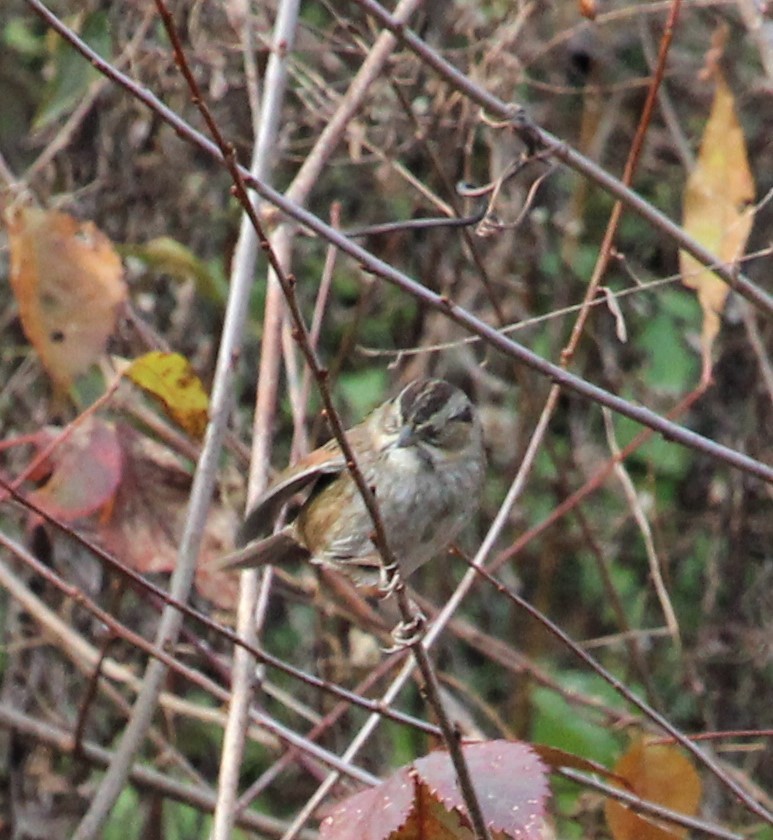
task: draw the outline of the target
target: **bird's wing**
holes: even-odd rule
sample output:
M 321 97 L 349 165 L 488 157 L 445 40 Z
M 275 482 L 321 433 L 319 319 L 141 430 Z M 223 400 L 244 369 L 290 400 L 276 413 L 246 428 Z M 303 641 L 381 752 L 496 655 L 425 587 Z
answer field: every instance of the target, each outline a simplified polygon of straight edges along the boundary
M 309 558 L 309 551 L 295 538 L 291 527 L 286 527 L 277 533 L 260 540 L 254 541 L 216 560 L 211 564 L 210 568 L 216 571 L 256 568 L 266 564 L 279 565 L 295 559 L 304 560 Z
M 279 474 L 274 482 L 258 499 L 246 517 L 237 535 L 237 545 L 241 546 L 270 532 L 281 507 L 296 493 L 311 486 L 324 476 L 333 476 L 339 474 L 346 468 L 345 461 L 338 446 L 329 444 L 316 450 Z

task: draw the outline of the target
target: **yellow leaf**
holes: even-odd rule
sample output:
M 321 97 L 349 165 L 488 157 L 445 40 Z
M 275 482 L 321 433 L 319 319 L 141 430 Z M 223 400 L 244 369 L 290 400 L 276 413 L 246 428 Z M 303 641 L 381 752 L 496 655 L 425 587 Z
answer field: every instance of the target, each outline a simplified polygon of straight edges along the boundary
M 206 427 L 208 415 L 208 397 L 200 380 L 184 357 L 180 354 L 153 351 L 138 358 L 131 363 L 124 374 L 136 384 L 155 397 L 162 403 L 168 415 L 192 436 L 198 438 L 202 436 Z
M 633 792 L 642 799 L 664 806 L 674 811 L 691 816 L 696 815 L 702 792 L 701 782 L 691 763 L 677 748 L 668 745 L 652 744 L 640 739 L 631 745 L 615 766 L 614 772 L 628 781 Z M 676 826 L 666 829 L 641 816 L 615 800 L 609 799 L 605 806 L 606 821 L 615 840 L 674 840 L 685 836 L 686 830 Z
M 65 390 L 76 376 L 89 368 L 104 351 L 107 340 L 114 330 L 118 308 L 127 295 L 121 262 L 110 240 L 90 222 L 79 222 L 68 214 L 26 207 L 8 210 L 5 217 L 9 232 L 11 262 L 10 281 L 18 304 L 23 329 L 58 389 Z
M 703 135 L 698 161 L 688 180 L 684 197 L 683 226 L 688 233 L 727 264 L 737 261 L 743 254 L 753 221 L 755 186 L 749 166 L 744 135 L 736 113 L 733 95 L 721 73 L 717 69 L 715 95 L 710 116 Z M 726 283 L 687 253 L 680 251 L 680 268 L 685 286 L 696 290 L 703 313 L 702 345 L 704 376 L 708 380 L 711 368 L 711 348 L 720 328 L 720 319 L 729 289 Z

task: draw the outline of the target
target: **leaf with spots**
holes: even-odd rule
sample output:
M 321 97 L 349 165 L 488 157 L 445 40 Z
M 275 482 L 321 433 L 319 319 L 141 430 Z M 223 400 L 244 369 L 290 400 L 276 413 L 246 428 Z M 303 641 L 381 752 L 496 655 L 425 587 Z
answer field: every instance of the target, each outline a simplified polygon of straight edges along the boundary
M 391 836 L 405 825 L 414 807 L 415 786 L 407 768 L 403 768 L 381 784 L 358 793 L 344 800 L 337 805 L 331 814 L 324 819 L 320 827 L 320 837 L 338 840 L 380 840 Z
M 119 307 L 126 299 L 127 293 L 121 261 L 108 238 L 90 222 L 80 222 L 65 213 L 25 207 L 7 210 L 5 217 L 9 232 L 10 252 L 10 281 L 17 301 L 24 331 L 58 390 L 64 392 L 78 375 L 86 371 L 103 353 L 108 339 L 114 330 Z
M 382 784 L 342 801 L 322 823 L 320 836 L 329 840 L 411 840 L 415 839 L 472 840 L 472 833 L 469 819 L 453 765 L 447 753 L 438 751 L 418 760 L 407 768 L 403 768 Z M 546 769 L 535 753 L 524 743 L 498 740 L 464 745 L 463 750 L 485 821 L 494 837 L 524 840 L 545 840 L 545 809 L 549 792 Z
M 167 414 L 181 427 L 193 437 L 200 438 L 205 430 L 208 417 L 208 398 L 200 379 L 195 373 L 186 358 L 179 354 L 153 351 L 134 360 L 125 372 L 126 376 L 153 396 L 162 404 Z
M 546 768 L 536 753 L 525 743 L 500 740 L 465 745 L 463 751 L 486 824 L 490 828 L 524 840 L 541 840 L 545 811 L 545 805 L 549 792 Z M 464 810 L 464 805 L 453 765 L 447 753 L 438 751 L 416 761 L 413 765 L 418 776 L 449 809 Z

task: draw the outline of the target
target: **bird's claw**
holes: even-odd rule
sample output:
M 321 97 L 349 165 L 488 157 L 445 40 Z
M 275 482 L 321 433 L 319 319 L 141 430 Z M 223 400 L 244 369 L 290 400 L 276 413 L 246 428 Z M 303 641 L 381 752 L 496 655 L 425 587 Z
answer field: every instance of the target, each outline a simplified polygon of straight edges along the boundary
M 426 631 L 427 621 L 426 617 L 418 608 L 409 622 L 400 622 L 391 632 L 391 636 L 393 644 L 387 648 L 382 648 L 384 653 L 395 653 L 417 644 L 424 636 Z
M 378 592 L 381 598 L 385 598 L 393 594 L 401 581 L 398 564 L 394 563 L 389 565 L 381 565 L 379 572 Z

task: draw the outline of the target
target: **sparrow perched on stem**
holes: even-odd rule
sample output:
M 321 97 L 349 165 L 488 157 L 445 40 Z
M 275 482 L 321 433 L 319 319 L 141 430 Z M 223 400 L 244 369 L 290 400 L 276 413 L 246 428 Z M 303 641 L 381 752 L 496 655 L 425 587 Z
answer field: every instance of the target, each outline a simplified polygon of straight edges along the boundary
M 486 466 L 480 420 L 474 406 L 462 390 L 441 379 L 417 379 L 406 386 L 396 397 L 382 404 L 360 423 L 345 433 L 366 483 L 373 490 L 389 546 L 404 577 L 448 546 L 477 509 Z M 313 563 L 339 571 L 361 586 L 373 586 L 383 581 L 383 560 L 373 541 L 374 526 L 336 440 L 332 440 L 279 474 L 248 514 L 236 540 L 241 545 L 260 540 L 223 559 L 221 568 L 240 568 L 281 563 L 294 558 L 309 559 Z M 303 489 L 311 490 L 292 521 L 278 532 L 268 536 L 283 505 Z

